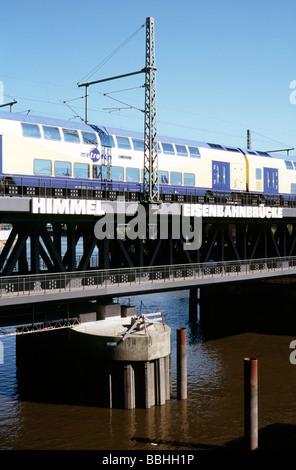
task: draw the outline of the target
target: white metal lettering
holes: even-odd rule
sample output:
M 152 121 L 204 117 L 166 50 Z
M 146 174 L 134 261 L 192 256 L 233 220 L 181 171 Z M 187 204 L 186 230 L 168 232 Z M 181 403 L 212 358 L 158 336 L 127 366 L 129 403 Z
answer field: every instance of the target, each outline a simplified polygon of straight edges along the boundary
M 283 208 L 277 207 L 270 207 L 261 205 L 259 206 L 241 206 L 219 205 L 197 204 L 184 204 L 183 207 L 183 213 L 182 211 L 184 217 L 208 217 L 231 218 L 283 218 Z
M 32 198 L 32 213 L 39 214 L 66 214 L 77 215 L 104 215 L 105 213 L 101 206 L 101 201 L 93 200 L 60 199 L 44 198 Z

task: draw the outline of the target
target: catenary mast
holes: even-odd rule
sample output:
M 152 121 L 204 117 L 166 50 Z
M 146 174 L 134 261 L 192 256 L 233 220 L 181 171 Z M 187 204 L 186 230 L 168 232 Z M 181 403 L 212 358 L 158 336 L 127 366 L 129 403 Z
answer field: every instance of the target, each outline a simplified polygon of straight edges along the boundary
M 146 60 L 145 67 L 138 71 L 84 83 L 78 83 L 79 87 L 85 86 L 85 122 L 88 123 L 88 87 L 91 85 L 126 77 L 142 73 L 145 73 L 145 83 L 144 138 L 144 179 L 143 183 L 144 197 L 145 202 L 154 203 L 159 202 L 158 158 L 157 123 L 156 94 L 156 78 L 155 53 L 154 18 L 148 17 L 146 20 Z
M 146 53 L 145 76 L 145 113 L 144 136 L 144 198 L 150 202 L 159 202 L 159 190 L 158 167 L 158 152 L 157 129 L 157 118 L 156 95 L 156 77 L 155 54 L 154 18 L 148 17 L 146 20 Z

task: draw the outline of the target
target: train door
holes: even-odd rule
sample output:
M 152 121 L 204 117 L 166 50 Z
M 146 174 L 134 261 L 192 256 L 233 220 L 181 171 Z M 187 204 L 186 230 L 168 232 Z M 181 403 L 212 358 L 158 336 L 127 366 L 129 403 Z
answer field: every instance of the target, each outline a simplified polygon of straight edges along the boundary
M 222 190 L 230 190 L 230 164 L 226 162 L 222 162 L 212 161 L 212 185 L 213 189 Z
M 273 168 L 264 168 L 264 192 L 270 194 L 278 194 L 278 170 Z

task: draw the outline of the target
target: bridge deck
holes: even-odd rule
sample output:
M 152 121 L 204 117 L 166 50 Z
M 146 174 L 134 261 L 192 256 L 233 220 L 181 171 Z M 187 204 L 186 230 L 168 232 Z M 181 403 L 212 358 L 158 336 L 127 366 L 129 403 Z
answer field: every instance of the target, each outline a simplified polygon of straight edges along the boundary
M 0 278 L 0 307 L 48 302 L 53 301 L 67 301 L 79 299 L 88 299 L 106 296 L 122 296 L 182 289 L 216 283 L 233 282 L 269 278 L 281 276 L 290 276 L 296 274 L 296 257 L 287 257 L 283 258 L 275 258 L 246 260 L 165 266 L 130 268 L 76 272 L 4 277 Z

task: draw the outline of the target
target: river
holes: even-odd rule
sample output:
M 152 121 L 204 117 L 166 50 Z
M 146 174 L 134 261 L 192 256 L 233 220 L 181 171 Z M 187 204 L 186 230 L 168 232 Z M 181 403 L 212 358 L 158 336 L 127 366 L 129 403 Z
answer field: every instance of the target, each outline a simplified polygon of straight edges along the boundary
M 133 410 L 99 408 L 94 406 L 82 406 L 69 403 L 59 403 L 22 400 L 19 395 L 16 363 L 15 336 L 1 337 L 3 357 L 0 363 L 0 450 L 103 450 L 126 451 L 143 450 L 150 451 L 235 449 L 240 448 L 244 431 L 244 397 L 243 358 L 251 356 L 258 358 L 259 418 L 259 444 L 262 449 L 296 449 L 296 366 L 290 360 L 291 351 L 290 344 L 296 337 L 288 334 L 282 335 L 241 331 L 230 334 L 221 334 L 212 337 L 204 332 L 200 322 L 190 323 L 188 315 L 188 291 L 130 297 L 131 304 L 139 306 L 143 300 L 143 309 L 152 312 L 158 309 L 163 312 L 166 323 L 172 328 L 172 397 L 165 405 Z M 176 381 L 176 331 L 177 327 L 185 327 L 187 331 L 188 400 L 177 400 Z

